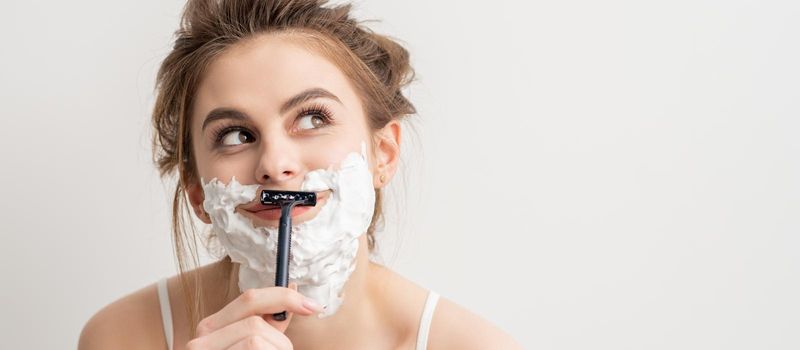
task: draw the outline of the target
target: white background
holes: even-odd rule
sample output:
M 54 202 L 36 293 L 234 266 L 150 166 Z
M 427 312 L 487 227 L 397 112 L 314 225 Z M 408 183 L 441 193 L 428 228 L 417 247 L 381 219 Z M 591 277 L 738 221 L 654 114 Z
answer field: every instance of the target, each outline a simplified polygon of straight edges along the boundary
M 800 184 L 800 3 L 793 1 L 472 1 L 358 1 L 358 18 L 381 19 L 374 29 L 402 39 L 410 50 L 419 79 L 407 92 L 418 109 L 402 172 L 408 181 L 395 183 L 394 197 L 401 205 L 389 210 L 389 229 L 381 235 L 385 263 L 402 274 L 489 319 L 531 349 L 800 349 Z M 182 1 L 20 1 L 4 4 L 0 19 L 3 37 L 0 67 L 1 127 L 0 260 L 0 347 L 11 349 L 74 348 L 84 322 L 103 305 L 175 272 L 169 230 L 170 196 L 150 161 L 150 119 L 155 71 L 170 48 Z

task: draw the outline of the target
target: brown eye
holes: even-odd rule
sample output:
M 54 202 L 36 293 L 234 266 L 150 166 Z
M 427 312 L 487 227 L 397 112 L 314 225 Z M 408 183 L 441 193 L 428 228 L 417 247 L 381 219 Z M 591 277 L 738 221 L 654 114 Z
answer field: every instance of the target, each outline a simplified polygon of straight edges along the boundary
M 222 145 L 230 146 L 252 142 L 252 137 L 246 132 L 242 130 L 233 130 L 225 134 L 221 141 Z
M 310 129 L 314 129 L 322 127 L 326 125 L 327 121 L 322 116 L 315 114 L 308 114 L 303 116 L 298 119 L 298 129 L 305 130 Z

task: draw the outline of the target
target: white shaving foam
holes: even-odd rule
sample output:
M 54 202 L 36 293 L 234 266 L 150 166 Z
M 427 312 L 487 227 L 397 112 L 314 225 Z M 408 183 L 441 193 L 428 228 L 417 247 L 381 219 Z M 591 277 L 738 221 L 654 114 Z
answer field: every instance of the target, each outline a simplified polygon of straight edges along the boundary
M 373 213 L 375 197 L 371 173 L 367 162 L 366 145 L 362 142 L 360 154 L 353 152 L 347 155 L 338 168 L 318 169 L 306 174 L 300 190 L 316 192 L 331 190 L 325 204 L 313 219 L 293 226 L 289 280 L 297 283 L 299 292 L 321 304 L 326 309 L 317 315 L 321 318 L 332 315 L 337 311 L 343 300 L 342 288 L 355 268 L 355 259 L 359 244 L 358 239 L 369 227 Z M 204 208 L 211 218 L 213 232 L 219 239 L 221 246 L 234 262 L 239 264 L 239 287 L 242 292 L 250 288 L 274 287 L 276 262 L 278 229 L 274 227 L 254 227 L 251 219 L 234 211 L 237 205 L 251 202 L 256 198 L 259 185 L 242 185 L 233 177 L 226 186 L 216 178 L 207 183 L 201 178 L 205 195 Z

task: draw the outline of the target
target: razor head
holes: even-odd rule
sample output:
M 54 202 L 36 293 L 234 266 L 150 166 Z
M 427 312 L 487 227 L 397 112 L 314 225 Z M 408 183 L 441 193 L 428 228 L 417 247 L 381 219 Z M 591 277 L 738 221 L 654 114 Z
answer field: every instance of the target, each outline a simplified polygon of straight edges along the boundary
M 287 205 L 316 206 L 316 192 L 290 191 L 263 190 L 261 194 L 261 203 L 265 205 L 277 205 L 282 206 Z

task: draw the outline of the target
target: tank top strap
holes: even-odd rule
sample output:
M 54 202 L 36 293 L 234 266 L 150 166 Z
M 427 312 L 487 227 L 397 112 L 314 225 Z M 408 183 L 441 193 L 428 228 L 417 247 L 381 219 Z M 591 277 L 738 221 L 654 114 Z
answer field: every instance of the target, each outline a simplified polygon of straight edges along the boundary
M 416 350 L 426 350 L 428 341 L 429 332 L 435 309 L 439 299 L 439 294 L 433 291 L 429 291 L 421 317 L 418 332 L 416 346 Z M 173 350 L 173 332 L 172 317 L 166 278 L 162 278 L 158 283 L 158 295 L 161 311 L 163 328 L 166 341 L 169 350 Z
M 433 316 L 439 297 L 438 293 L 433 291 L 429 291 L 423 311 L 421 316 L 417 338 L 416 346 L 416 350 L 426 350 L 427 346 L 430 327 L 433 317 Z
M 172 316 L 168 291 L 167 286 L 167 278 L 163 278 L 158 281 L 157 285 L 163 328 L 168 350 L 173 350 L 173 331 Z

